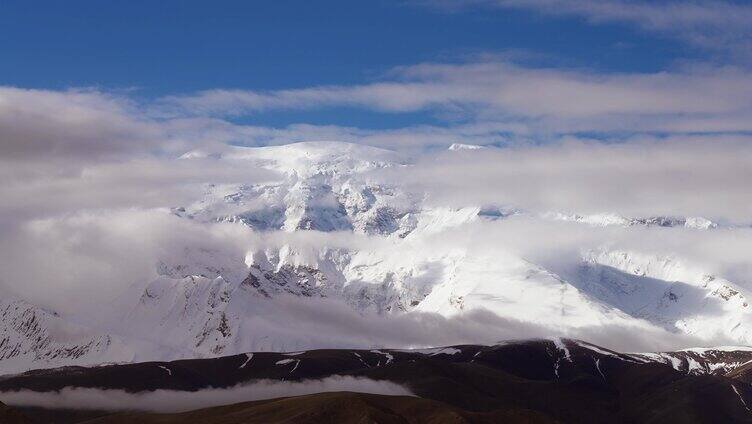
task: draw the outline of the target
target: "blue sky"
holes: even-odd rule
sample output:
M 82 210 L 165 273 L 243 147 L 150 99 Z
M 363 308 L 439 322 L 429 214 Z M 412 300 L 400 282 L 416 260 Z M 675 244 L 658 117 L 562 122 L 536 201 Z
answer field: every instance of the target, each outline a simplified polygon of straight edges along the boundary
M 324 84 L 350 84 L 373 80 L 395 66 L 434 61 L 460 61 L 468 56 L 486 53 L 514 52 L 530 54 L 526 59 L 561 66 L 587 67 L 606 72 L 627 71 L 653 71 L 663 69 L 679 58 L 698 57 L 689 46 L 671 39 L 644 34 L 624 24 L 589 25 L 579 17 L 544 16 L 529 10 L 491 10 L 484 8 L 449 10 L 407 2 L 378 0 L 367 2 L 337 1 L 220 1 L 211 3 L 194 1 L 119 1 L 103 3 L 98 1 L 37 2 L 5 0 L 0 8 L 0 49 L 3 53 L 1 80 L 4 84 L 33 88 L 58 88 L 93 86 L 108 89 L 136 88 L 147 96 L 223 87 L 259 90 L 303 87 Z
M 698 133 L 748 133 L 749 102 L 744 97 L 752 46 L 752 5 L 720 0 L 653 2 L 622 0 L 535 0 L 287 1 L 112 1 L 4 1 L 0 6 L 0 86 L 61 92 L 81 90 L 137 102 L 142 119 L 210 117 L 235 126 L 237 134 L 226 137 L 234 143 L 261 144 L 320 137 L 335 137 L 399 147 L 398 141 L 382 142 L 383 137 L 401 138 L 445 131 L 453 133 L 437 138 L 439 146 L 484 126 L 485 134 L 470 139 L 480 144 L 496 144 L 513 139 L 534 142 L 570 135 L 599 139 Z M 720 96 L 705 109 L 694 106 L 715 97 L 720 83 Z M 434 67 L 426 76 L 424 67 Z
M 2 28 L 3 83 L 23 86 L 54 88 L 89 85 L 113 88 L 139 87 L 150 92 L 159 93 L 222 87 L 261 89 L 286 88 L 316 84 L 353 83 L 376 76 L 394 66 L 441 59 L 454 59 L 467 54 L 518 49 L 543 54 L 570 66 L 588 66 L 606 70 L 654 70 L 667 66 L 673 59 L 691 54 L 678 42 L 643 35 L 623 25 L 591 26 L 574 17 L 543 17 L 529 11 L 476 8 L 453 12 L 400 1 L 377 0 L 370 2 L 334 1 L 220 1 L 211 3 L 192 1 L 121 1 L 104 3 L 95 1 L 36 2 L 4 0 L 0 22 Z

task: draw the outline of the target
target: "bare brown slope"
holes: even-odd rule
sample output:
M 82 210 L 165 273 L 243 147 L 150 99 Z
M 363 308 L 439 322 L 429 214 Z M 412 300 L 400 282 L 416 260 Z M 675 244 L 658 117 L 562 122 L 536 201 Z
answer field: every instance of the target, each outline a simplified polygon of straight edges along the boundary
M 0 423 L 5 424 L 28 424 L 33 423 L 25 415 L 17 410 L 2 403 L 0 403 Z
M 752 384 L 752 361 L 751 361 L 725 374 L 726 377 L 748 384 Z
M 0 391 L 27 390 L 49 392 L 68 387 L 80 387 L 123 390 L 134 393 L 158 390 L 195 391 L 210 387 L 219 388 L 253 383 L 259 380 L 300 381 L 337 376 L 344 376 L 396 383 L 407 388 L 420 397 L 480 417 L 504 411 L 532 410 L 565 423 L 655 423 L 678 422 L 685 423 L 752 422 L 752 386 L 723 375 L 688 375 L 688 368 L 678 370 L 663 362 L 650 360 L 648 356 L 621 354 L 579 340 L 557 339 L 506 342 L 491 346 L 465 345 L 425 350 L 319 350 L 290 353 L 259 352 L 218 358 L 112 365 L 88 368 L 76 367 L 34 371 L 0 378 Z M 41 411 L 37 408 L 23 410 L 30 418 L 53 413 L 58 424 L 86 421 L 60 421 L 61 411 Z M 365 410 L 382 410 L 370 404 Z M 715 358 L 706 355 L 699 359 L 711 361 Z M 81 411 L 72 411 L 77 418 Z
M 558 422 L 539 413 L 523 410 L 512 410 L 483 413 L 466 412 L 439 402 L 415 397 L 378 395 L 346 392 L 334 392 L 243 403 L 174 414 L 151 414 L 141 413 L 119 414 L 99 418 L 84 422 L 88 424 L 122 424 L 138 422 L 144 424 L 171 424 L 194 423 L 211 424 L 294 423 L 298 424 L 339 423 L 400 424 L 413 423 L 455 424 L 468 423 L 510 423 L 541 424 Z

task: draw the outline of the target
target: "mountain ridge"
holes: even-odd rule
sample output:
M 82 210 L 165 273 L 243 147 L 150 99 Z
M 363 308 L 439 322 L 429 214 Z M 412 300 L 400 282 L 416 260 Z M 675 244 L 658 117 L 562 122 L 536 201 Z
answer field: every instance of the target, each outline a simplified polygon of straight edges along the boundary
M 11 372 L 73 364 L 89 365 L 100 362 L 152 360 L 213 356 L 256 350 L 352 345 L 351 336 L 336 336 L 337 328 L 297 331 L 285 327 L 286 313 L 264 301 L 293 297 L 317 306 L 317 301 L 338 301 L 352 310 L 355 318 L 414 316 L 418 326 L 423 314 L 437 314 L 449 321 L 473 311 L 488 311 L 504 320 L 524 319 L 547 327 L 549 334 L 571 335 L 590 325 L 610 325 L 696 337 L 693 343 L 716 344 L 720 334 L 724 343 L 752 344 L 752 323 L 746 286 L 674 255 L 604 246 L 579 252 L 565 262 L 529 259 L 492 242 L 477 246 L 473 238 L 486 233 L 504 235 L 505 223 L 524 222 L 537 227 L 560 222 L 582 231 L 614 227 L 626 231 L 733 231 L 699 218 L 620 218 L 610 214 L 593 216 L 527 211 L 510 206 L 470 205 L 460 208 L 431 204 L 425 194 L 376 178 L 375 171 L 412 165 L 411 159 L 384 149 L 338 142 L 311 142 L 259 148 L 233 147 L 221 152 L 195 152 L 182 157 L 188 163 L 197 158 L 236 162 L 279 172 L 280 180 L 253 184 L 205 184 L 203 194 L 193 202 L 163 211 L 169 218 L 222 227 L 226 232 L 254 234 L 242 251 L 221 245 L 188 245 L 155 258 L 154 276 L 123 291 L 117 301 L 102 307 L 108 315 L 94 320 L 51 312 L 26 301 L 22 307 L 5 306 L 0 335 L 0 365 Z M 55 328 L 79 328 L 78 322 L 89 322 L 88 336 L 75 340 Z M 378 348 L 390 343 L 359 339 L 357 344 Z M 49 342 L 23 344 L 38 337 Z
M 157 390 L 170 390 L 171 396 L 193 396 L 198 400 L 203 389 L 211 388 L 215 394 L 224 387 L 230 391 L 245 387 L 244 385 L 282 383 L 304 383 L 329 377 L 355 377 L 405 386 L 424 402 L 439 402 L 457 409 L 461 416 L 471 417 L 468 422 L 483 422 L 484 416 L 514 416 L 522 411 L 530 411 L 522 416 L 545 418 L 544 422 L 650 422 L 650 420 L 710 423 L 719 421 L 752 422 L 752 415 L 745 405 L 752 399 L 752 389 L 732 371 L 729 372 L 714 364 L 752 360 L 752 350 L 673 351 L 667 355 L 691 365 L 693 359 L 704 366 L 684 369 L 647 354 L 620 353 L 581 340 L 563 339 L 514 340 L 493 345 L 460 345 L 418 350 L 382 349 L 381 350 L 317 350 L 286 353 L 256 352 L 208 359 L 39 370 L 0 379 L 0 398 L 13 405 L 26 399 L 40 399 L 38 396 L 46 393 L 48 396 L 60 396 L 60 389 L 72 400 L 77 387 L 107 392 L 124 400 L 129 392 L 137 402 Z M 101 417 L 98 422 L 118 422 L 129 415 Z M 207 418 L 221 416 L 221 409 L 206 409 Z M 38 395 L 34 398 L 24 398 L 24 390 L 32 390 Z M 202 404 L 193 402 L 188 409 L 198 409 Z M 89 409 L 98 407 L 89 403 Z

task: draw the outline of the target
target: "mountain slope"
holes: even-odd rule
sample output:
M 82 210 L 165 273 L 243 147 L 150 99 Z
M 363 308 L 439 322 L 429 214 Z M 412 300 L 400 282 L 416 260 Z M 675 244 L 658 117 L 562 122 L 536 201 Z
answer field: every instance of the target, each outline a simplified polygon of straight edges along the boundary
M 242 423 L 282 423 L 293 422 L 303 424 L 315 424 L 325 422 L 335 422 L 348 423 L 365 422 L 377 424 L 430 423 L 519 423 L 532 424 L 555 423 L 556 421 L 542 414 L 524 410 L 507 410 L 482 413 L 464 411 L 439 402 L 414 397 L 390 396 L 343 392 L 345 393 L 325 393 L 287 398 L 244 403 L 176 414 L 125 414 L 108 416 L 84 422 L 92 424 L 112 424 L 137 422 L 146 424 L 191 423 L 221 424 Z
M 130 348 L 117 338 L 110 335 L 100 333 L 90 328 L 68 322 L 54 313 L 21 300 L 4 295 L 0 300 L 0 363 L 5 372 L 17 371 L 68 364 L 90 365 L 110 361 L 131 361 L 134 356 Z
M 103 417 L 84 422 L 90 424 L 110 424 L 140 422 L 145 424 L 194 423 L 216 424 L 285 423 L 315 424 L 325 422 L 357 423 L 364 422 L 376 424 L 429 423 L 510 423 L 541 424 L 558 422 L 542 414 L 524 410 L 503 410 L 481 413 L 464 411 L 439 402 L 413 397 L 404 397 L 338 392 L 235 404 L 176 414 L 120 414 Z
M 616 422 L 752 422 L 752 415 L 745 406 L 752 401 L 752 387 L 724 375 L 702 374 L 699 369 L 719 369 L 714 355 L 697 356 L 704 366 L 691 371 L 679 370 L 645 354 L 621 354 L 578 339 L 512 341 L 490 346 L 468 345 L 418 350 L 324 350 L 283 353 L 258 352 L 220 358 L 102 366 L 91 368 L 68 368 L 34 371 L 0 380 L 0 399 L 10 400 L 8 391 L 32 390 L 56 396 L 57 389 L 83 387 L 126 391 L 140 397 L 157 389 L 175 390 L 172 396 L 208 388 L 236 388 L 240 385 L 271 381 L 304 382 L 335 376 L 346 376 L 395 383 L 410 389 L 416 395 L 442 404 L 394 398 L 368 399 L 352 411 L 356 414 L 367 413 L 375 402 L 390 409 L 417 419 L 423 413 L 440 411 L 440 417 L 464 417 L 470 422 L 480 422 L 489 417 L 521 417 L 546 421 L 607 423 Z M 200 411 L 193 416 L 220 417 L 230 411 L 252 414 L 261 412 L 253 405 L 238 406 Z M 315 411 L 330 411 L 331 404 L 320 396 L 309 397 Z M 279 401 L 279 414 L 296 413 L 296 402 Z M 752 359 L 752 352 L 745 351 L 726 353 Z M 150 416 L 149 420 L 175 420 L 177 416 L 168 417 Z M 336 404 L 340 395 L 332 395 Z
M 623 217 L 609 213 L 590 215 L 556 211 L 530 211 L 503 204 L 444 205 L 417 189 L 381 175 L 380 171 L 412 166 L 411 159 L 390 151 L 347 143 L 311 142 L 259 148 L 233 147 L 220 152 L 191 152 L 180 159 L 189 165 L 198 158 L 251 169 L 262 168 L 276 173 L 277 180 L 233 184 L 205 183 L 199 197 L 159 213 L 174 220 L 221 229 L 222 233 L 246 237 L 240 248 L 236 239 L 211 243 L 190 239 L 186 245 L 169 246 L 155 254 L 153 276 L 128 284 L 112 303 L 98 305 L 99 316 L 58 313 L 22 300 L 3 300 L 0 327 L 0 363 L 4 373 L 66 365 L 208 357 L 253 351 L 305 349 L 317 347 L 378 347 L 397 343 L 379 338 L 384 333 L 349 329 L 347 320 L 315 326 L 316 316 L 296 325 L 288 325 L 292 313 L 277 305 L 291 306 L 290 297 L 307 303 L 311 309 L 331 307 L 338 302 L 348 306 L 356 320 L 381 322 L 399 316 L 419 327 L 435 313 L 454 323 L 474 312 L 487 311 L 502 320 L 542 327 L 533 334 L 580 336 L 582 331 L 594 328 L 620 328 L 635 332 L 692 336 L 692 345 L 752 344 L 752 327 L 747 286 L 740 274 L 726 275 L 715 267 L 669 252 L 615 246 L 620 239 L 657 235 L 671 239 L 678 232 L 740 232 L 697 217 Z M 548 237 L 548 229 L 563 227 L 576 237 L 606 230 L 606 241 L 571 251 L 520 252 L 509 246 L 536 230 Z M 403 342 L 405 347 L 480 341 L 460 338 Z M 483 342 L 498 340 L 490 333 Z
M 0 402 L 0 422 L 4 424 L 30 424 L 34 422 L 25 415 L 17 410 L 13 408 L 11 408 L 4 404 Z

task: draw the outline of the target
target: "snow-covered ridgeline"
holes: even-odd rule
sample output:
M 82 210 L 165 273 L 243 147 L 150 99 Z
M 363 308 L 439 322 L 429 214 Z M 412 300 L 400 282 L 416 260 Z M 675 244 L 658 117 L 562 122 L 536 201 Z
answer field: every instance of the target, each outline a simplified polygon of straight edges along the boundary
M 615 226 L 623 229 L 677 227 L 708 231 L 719 226 L 705 218 L 677 217 L 627 218 L 611 214 L 585 215 L 528 211 L 504 205 L 428 206 L 424 194 L 411 192 L 395 183 L 386 184 L 373 178 L 371 171 L 409 165 L 409 161 L 390 151 L 344 143 L 318 142 L 259 148 L 233 148 L 221 153 L 190 152 L 182 159 L 205 158 L 278 171 L 280 180 L 262 184 L 206 184 L 203 196 L 188 204 L 173 207 L 174 215 L 201 222 L 229 222 L 261 232 L 342 231 L 378 240 L 367 248 L 346 245 L 320 246 L 315 251 L 304 251 L 293 243 L 249 250 L 244 258 L 206 249 L 186 249 L 167 258 L 155 258 L 157 278 L 142 285 L 137 292 L 126 294 L 104 326 L 96 327 L 98 321 L 74 316 L 61 317 L 31 305 L 6 307 L 1 325 L 0 362 L 8 370 L 71 364 L 219 355 L 269 349 L 304 348 L 308 335 L 281 332 L 276 340 L 258 332 L 258 316 L 268 298 L 292 295 L 301 298 L 341 299 L 357 312 L 387 315 L 406 312 L 428 312 L 450 317 L 482 307 L 504 318 L 529 320 L 563 333 L 591 325 L 629 325 L 640 328 L 651 325 L 708 339 L 720 334 L 740 343 L 752 343 L 752 328 L 745 287 L 675 258 L 642 252 L 606 249 L 584 252 L 579 261 L 562 270 L 496 250 L 469 254 L 467 246 L 439 247 L 431 243 L 431 237 L 473 222 L 491 222 L 522 217 L 536 222 L 567 221 L 585 228 Z M 96 328 L 82 330 L 71 322 L 93 321 Z

